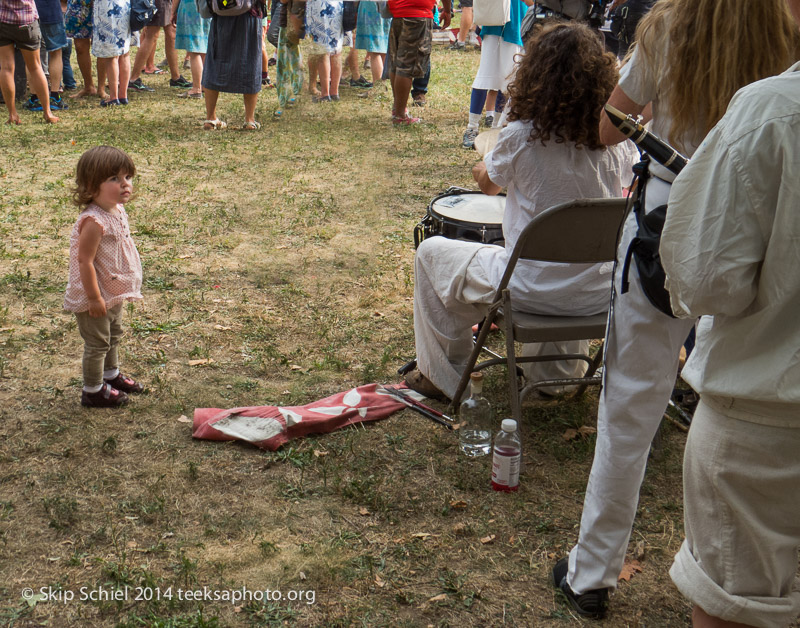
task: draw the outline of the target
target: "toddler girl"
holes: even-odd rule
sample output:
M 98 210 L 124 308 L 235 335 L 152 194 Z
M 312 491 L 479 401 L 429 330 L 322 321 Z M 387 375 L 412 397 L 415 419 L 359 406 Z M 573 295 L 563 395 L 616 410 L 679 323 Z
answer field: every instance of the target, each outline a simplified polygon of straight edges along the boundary
M 141 299 L 142 268 L 138 252 L 131 237 L 127 215 L 123 206 L 131 197 L 135 167 L 129 156 L 121 150 L 107 146 L 98 146 L 87 151 L 80 158 L 77 167 L 74 202 L 83 209 L 73 228 L 70 239 L 69 277 L 64 302 L 64 309 L 75 313 L 80 334 L 84 340 L 82 405 L 92 407 L 119 407 L 127 402 L 129 393 L 141 393 L 144 387 L 119 371 L 118 344 L 123 334 L 121 324 L 123 301 Z

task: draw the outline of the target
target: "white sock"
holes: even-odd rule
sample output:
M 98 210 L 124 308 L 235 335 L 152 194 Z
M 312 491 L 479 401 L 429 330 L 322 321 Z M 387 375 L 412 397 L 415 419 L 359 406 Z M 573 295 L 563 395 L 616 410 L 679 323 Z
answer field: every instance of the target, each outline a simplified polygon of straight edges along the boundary
M 88 393 L 94 393 L 98 392 L 102 389 L 103 385 L 104 384 L 100 384 L 96 386 L 83 386 L 83 391 L 87 392 Z
M 120 372 L 118 368 L 114 368 L 114 369 L 107 370 L 103 372 L 103 379 L 106 380 L 110 380 L 116 378 L 119 373 Z
M 475 130 L 479 129 L 480 122 L 481 118 L 481 113 L 473 114 L 474 113 L 469 113 L 468 129 L 472 129 Z

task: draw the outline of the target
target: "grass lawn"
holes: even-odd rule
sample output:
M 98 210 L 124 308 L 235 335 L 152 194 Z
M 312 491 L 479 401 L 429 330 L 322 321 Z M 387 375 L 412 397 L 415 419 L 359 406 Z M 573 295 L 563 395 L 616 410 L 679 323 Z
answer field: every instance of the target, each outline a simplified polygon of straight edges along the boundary
M 21 111 L 22 127 L 0 127 L 0 625 L 11 626 L 209 627 L 214 626 L 568 626 L 582 623 L 559 598 L 549 581 L 549 568 L 574 544 L 594 443 L 592 434 L 565 441 L 565 430 L 596 424 L 596 396 L 526 407 L 524 444 L 530 460 L 518 494 L 499 494 L 489 490 L 490 462 L 458 456 L 455 435 L 407 410 L 374 424 L 292 442 L 273 454 L 245 444 L 192 441 L 190 419 L 195 408 L 303 404 L 366 382 L 396 383 L 396 369 L 413 355 L 413 228 L 434 196 L 450 185 L 472 186 L 470 170 L 478 155 L 460 147 L 478 54 L 436 48 L 424 125 L 392 129 L 390 92 L 376 87 L 367 99 L 344 87 L 341 102 L 316 105 L 305 94 L 296 107 L 274 121 L 275 90 L 261 92 L 256 116 L 264 125 L 260 132 L 242 132 L 242 97 L 222 94 L 218 114 L 231 125 L 225 132 L 203 132 L 203 102 L 179 99 L 165 75 L 144 78 L 156 93 L 132 95 L 128 108 L 100 109 L 96 99 L 71 102 L 57 126 L 44 125 L 40 115 Z M 87 410 L 80 406 L 82 343 L 73 317 L 60 309 L 66 282 L 68 239 L 77 214 L 69 195 L 80 153 L 102 142 L 127 150 L 137 166 L 136 197 L 127 207 L 145 271 L 144 301 L 126 308 L 122 366 L 149 388 L 122 410 Z M 686 626 L 689 610 L 666 573 L 682 538 L 681 458 L 685 435 L 669 424 L 662 429 L 663 449 L 650 463 L 628 554 L 641 570 L 619 585 L 605 626 Z M 180 600 L 177 592 L 205 588 L 215 592 L 272 590 L 268 600 Z M 501 369 L 489 374 L 486 394 L 501 415 L 509 411 Z M 24 588 L 54 593 L 23 600 Z

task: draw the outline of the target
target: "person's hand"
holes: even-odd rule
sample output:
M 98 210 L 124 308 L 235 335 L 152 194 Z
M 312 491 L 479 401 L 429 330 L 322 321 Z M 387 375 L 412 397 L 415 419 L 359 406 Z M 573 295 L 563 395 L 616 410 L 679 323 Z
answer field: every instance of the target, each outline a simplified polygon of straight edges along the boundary
M 101 296 L 96 299 L 89 299 L 89 313 L 91 317 L 98 318 L 106 315 L 107 311 L 105 301 Z
M 449 10 L 441 9 L 439 17 L 439 23 L 441 28 L 444 29 L 448 28 L 451 22 L 451 14 Z

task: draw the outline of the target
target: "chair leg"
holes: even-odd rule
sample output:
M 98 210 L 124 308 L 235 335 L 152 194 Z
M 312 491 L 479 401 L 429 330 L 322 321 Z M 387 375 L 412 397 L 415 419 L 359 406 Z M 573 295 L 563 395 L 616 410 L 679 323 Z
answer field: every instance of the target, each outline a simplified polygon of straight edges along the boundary
M 459 401 L 467 389 L 470 380 L 470 376 L 473 370 L 496 316 L 497 311 L 497 307 L 493 305 L 480 327 L 479 335 L 476 339 L 471 353 L 460 380 L 452 401 L 451 406 L 454 410 L 458 407 Z
M 593 360 L 587 372 L 584 377 L 593 377 L 602 362 L 604 351 L 604 344 L 601 344 L 596 355 Z M 589 384 L 582 384 L 575 393 L 572 398 L 574 399 L 578 399 L 583 396 Z
M 517 421 L 518 427 L 521 425 L 521 409 L 519 391 L 517 377 L 517 371 L 515 350 L 513 332 L 513 314 L 511 308 L 510 291 L 507 289 L 503 291 L 503 306 L 505 327 L 506 345 L 506 356 L 512 417 Z

